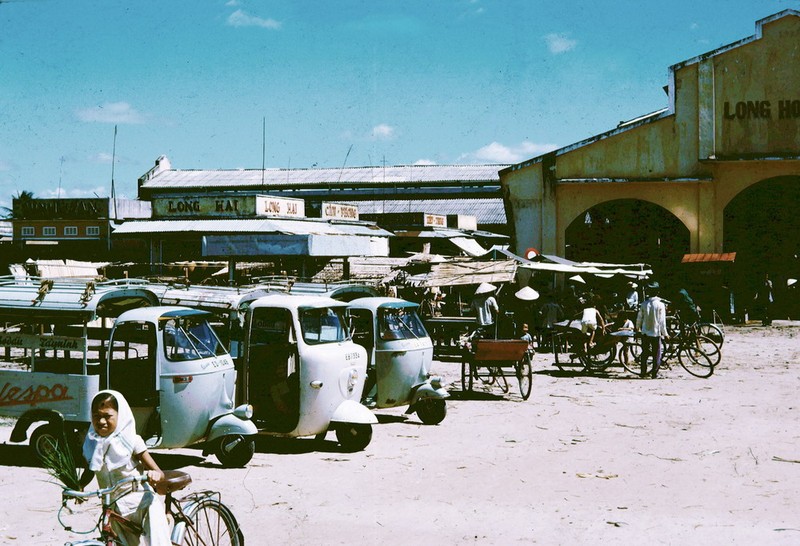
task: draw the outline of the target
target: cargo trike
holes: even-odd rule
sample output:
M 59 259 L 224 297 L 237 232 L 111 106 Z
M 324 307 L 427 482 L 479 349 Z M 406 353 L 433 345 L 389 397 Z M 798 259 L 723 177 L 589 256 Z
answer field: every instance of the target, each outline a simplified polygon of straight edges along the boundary
M 440 423 L 446 416 L 446 399 L 450 395 L 442 386 L 441 378 L 430 374 L 433 357 L 433 347 L 432 342 L 418 314 L 418 304 L 395 298 L 383 297 L 369 297 L 352 300 L 348 305 L 354 341 L 366 349 L 368 358 L 367 383 L 362 401 L 369 407 L 386 408 L 408 406 L 406 413 L 416 413 L 422 423 L 432 425 Z

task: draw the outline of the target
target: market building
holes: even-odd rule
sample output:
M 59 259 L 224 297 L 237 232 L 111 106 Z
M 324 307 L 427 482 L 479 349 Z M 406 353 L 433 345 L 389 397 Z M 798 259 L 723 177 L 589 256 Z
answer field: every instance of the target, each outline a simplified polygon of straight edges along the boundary
M 30 259 L 80 259 L 92 261 L 125 260 L 141 253 L 141 245 L 138 241 L 112 242 L 111 235 L 113 229 L 128 220 L 151 217 L 150 203 L 136 200 L 116 198 L 50 198 L 18 197 L 13 199 L 11 221 L 13 233 L 11 250 L 7 256 L 9 262 Z
M 149 252 L 143 258 L 154 264 L 193 260 L 262 261 L 272 263 L 276 274 L 283 272 L 311 278 L 335 259 L 342 263 L 343 275 L 347 279 L 349 258 L 382 258 L 447 249 L 449 254 L 474 256 L 486 253 L 493 244 L 508 244 L 507 225 L 497 172 L 508 165 L 466 165 L 456 166 L 422 165 L 325 169 L 175 170 L 164 155 L 138 181 L 139 198 L 152 202 L 153 219 L 129 223 L 114 231 L 114 239 L 144 239 Z
M 204 195 L 241 196 L 269 195 L 274 197 L 301 199 L 305 202 L 305 215 L 310 218 L 322 218 L 324 203 L 343 203 L 356 205 L 360 218 L 376 221 L 384 216 L 402 213 L 425 213 L 445 216 L 470 215 L 476 217 L 476 228 L 509 236 L 498 171 L 509 165 L 415 165 L 295 169 L 215 169 L 203 170 L 173 169 L 168 157 L 162 156 L 156 160 L 154 167 L 138 179 L 138 198 L 144 200 L 171 200 L 177 204 L 177 199 L 200 197 Z M 165 209 L 163 217 L 172 213 Z M 223 211 L 228 214 L 236 211 Z
M 516 253 L 522 254 L 529 248 L 582 261 L 647 262 L 663 272 L 670 271 L 688 254 L 735 256 L 735 274 L 732 279 L 717 278 L 713 282 L 735 282 L 743 299 L 749 299 L 768 273 L 779 292 L 789 278 L 798 278 L 800 247 L 800 138 L 800 11 L 786 10 L 755 22 L 755 35 L 669 67 L 666 108 L 624 123 L 607 132 L 501 170 L 500 179 L 514 233 Z

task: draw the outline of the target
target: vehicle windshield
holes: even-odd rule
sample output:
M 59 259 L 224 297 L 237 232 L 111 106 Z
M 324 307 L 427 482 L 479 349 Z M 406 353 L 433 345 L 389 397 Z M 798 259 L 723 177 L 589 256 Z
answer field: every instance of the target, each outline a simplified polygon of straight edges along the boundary
M 350 338 L 344 315 L 346 309 L 342 308 L 336 307 L 334 308 L 322 308 L 301 310 L 300 315 L 300 321 L 303 339 L 308 344 L 318 344 L 342 342 Z
M 427 337 L 427 333 L 418 315 L 413 307 L 399 308 L 394 308 L 388 307 L 379 309 L 378 318 L 379 335 L 382 340 L 392 340 L 415 339 Z
M 181 361 L 194 360 L 222 355 L 226 354 L 227 351 L 206 320 L 195 317 L 170 317 L 162 322 L 164 333 L 164 342 L 166 355 L 170 360 Z

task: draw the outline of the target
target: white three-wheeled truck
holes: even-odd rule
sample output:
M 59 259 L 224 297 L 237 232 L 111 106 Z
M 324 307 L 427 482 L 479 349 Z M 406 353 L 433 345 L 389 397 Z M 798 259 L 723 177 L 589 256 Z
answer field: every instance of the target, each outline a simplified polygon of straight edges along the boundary
M 0 347 L 5 347 L 0 368 L 0 415 L 18 418 L 10 439 L 15 442 L 24 442 L 32 425 L 37 424 L 29 441 L 38 456 L 62 438 L 76 446 L 91 423 L 90 403 L 100 389 L 111 388 L 123 393 L 133 409 L 139 433 L 151 448 L 171 448 L 202 444 L 206 453 L 213 452 L 224 466 L 243 466 L 253 457 L 256 428 L 250 420 L 252 409 L 249 405 L 234 406 L 236 377 L 233 361 L 207 322 L 209 313 L 183 307 L 157 307 L 157 298 L 145 282 L 106 283 L 42 280 L 17 281 L 0 279 Z
M 354 341 L 366 349 L 368 356 L 368 377 L 364 392 L 364 400 L 367 405 L 378 408 L 388 408 L 408 405 L 407 413 L 415 413 L 424 424 L 433 425 L 440 423 L 446 416 L 446 399 L 450 396 L 441 383 L 441 378 L 430 374 L 433 357 L 433 347 L 432 342 L 417 312 L 418 304 L 395 298 L 385 297 L 366 297 L 355 299 L 348 303 Z
M 345 452 L 363 450 L 371 442 L 373 424 L 378 420 L 361 402 L 368 359 L 365 349 L 352 341 L 346 317 L 346 304 L 328 297 L 317 295 L 291 295 L 258 288 L 188 287 L 167 289 L 161 296 L 162 303 L 176 303 L 215 312 L 222 320 L 217 329 L 228 341 L 235 358 L 240 381 L 238 393 L 253 406 L 255 423 L 261 435 L 286 437 L 323 437 L 332 429 Z

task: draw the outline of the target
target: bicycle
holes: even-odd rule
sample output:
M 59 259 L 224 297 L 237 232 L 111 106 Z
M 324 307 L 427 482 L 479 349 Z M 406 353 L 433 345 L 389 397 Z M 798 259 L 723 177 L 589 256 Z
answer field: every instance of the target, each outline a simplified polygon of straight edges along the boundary
M 720 362 L 721 354 L 720 347 L 709 338 L 699 333 L 698 329 L 695 324 L 682 323 L 678 315 L 669 315 L 667 319 L 667 327 L 668 337 L 663 340 L 662 359 L 662 367 L 669 369 L 671 360 L 677 359 L 681 366 L 691 375 L 702 378 L 710 377 L 713 373 L 716 365 Z M 630 368 L 626 367 L 631 373 L 636 373 L 634 364 Z M 641 360 L 637 357 L 636 364 L 640 364 Z M 649 374 L 649 368 L 644 371 Z
M 601 373 L 613 364 L 618 352 L 617 346 L 620 341 L 606 328 L 598 327 L 594 345 L 587 346 L 587 337 L 581 330 L 578 318 L 572 320 L 556 323 L 552 338 L 553 353 L 556 367 L 563 371 L 565 366 L 572 366 L 579 365 L 583 368 L 583 372 L 588 374 Z M 565 353 L 569 360 L 565 360 L 561 353 Z
M 244 536 L 231 510 L 222 503 L 218 492 L 204 491 L 190 494 L 180 500 L 173 498 L 172 493 L 183 489 L 191 483 L 191 475 L 180 471 L 164 471 L 165 477 L 156 487 L 156 492 L 165 495 L 165 504 L 168 518 L 172 523 L 171 541 L 175 544 L 183 546 L 244 546 Z M 62 505 L 58 512 L 58 521 L 65 530 L 79 534 L 89 534 L 99 529 L 99 538 L 69 542 L 66 546 L 114 546 L 123 544 L 111 524 L 117 523 L 139 536 L 142 531 L 140 526 L 122 516 L 114 510 L 113 505 L 119 499 L 139 489 L 142 483 L 148 481 L 145 474 L 124 479 L 112 486 L 94 491 L 85 492 L 66 489 L 62 490 Z M 61 513 L 65 510 L 71 511 L 67 504 L 71 500 L 82 502 L 92 498 L 100 498 L 102 503 L 102 512 L 95 526 L 87 531 L 76 531 L 64 523 Z

